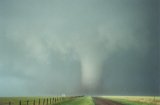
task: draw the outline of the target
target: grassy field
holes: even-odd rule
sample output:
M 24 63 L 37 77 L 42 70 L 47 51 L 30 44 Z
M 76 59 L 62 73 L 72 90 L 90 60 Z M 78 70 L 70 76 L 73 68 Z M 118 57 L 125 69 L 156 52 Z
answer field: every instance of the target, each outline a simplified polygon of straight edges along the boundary
M 103 96 L 103 98 L 105 98 L 115 101 L 119 102 L 125 105 L 160 105 L 160 98 L 158 95 L 157 97 L 151 96 Z
M 39 101 L 40 101 L 40 105 L 43 105 L 43 102 L 45 104 L 49 103 L 48 104 L 58 103 L 66 100 L 66 98 L 62 100 L 62 97 L 0 97 L 0 105 L 9 105 L 9 101 L 10 103 L 10 105 L 20 105 L 21 102 L 21 105 L 27 105 L 28 102 L 28 105 L 34 105 L 34 101 L 35 103 L 35 105 L 39 105 Z
M 74 99 L 66 101 L 61 103 L 55 104 L 56 105 L 94 105 L 94 104 L 91 97 L 87 96 L 83 97 L 75 98 Z
M 9 105 L 9 100 L 11 103 L 11 105 L 20 105 L 19 101 L 21 100 L 21 105 L 27 105 L 27 100 L 29 100 L 29 101 L 28 105 L 34 105 L 33 102 L 35 99 L 35 105 L 39 105 L 38 102 L 40 98 L 41 103 L 39 104 L 42 105 L 43 105 L 43 100 L 45 99 L 45 103 L 44 105 L 94 105 L 91 97 L 84 96 L 86 97 L 80 97 L 74 98 L 66 97 L 65 99 L 61 100 L 60 101 L 60 97 L 57 98 L 57 101 L 55 102 L 50 103 L 49 100 L 50 98 L 48 97 L 1 97 L 0 100 L 0 105 Z M 48 98 L 48 104 L 46 103 L 46 99 Z M 52 98 L 53 100 L 53 97 Z M 59 101 L 58 99 L 59 98 Z
M 27 105 L 27 99 L 28 101 L 28 105 L 34 105 L 39 105 L 39 99 L 40 101 L 40 105 L 43 105 L 43 101 L 44 103 L 44 105 L 90 105 L 94 105 L 94 103 L 92 99 L 93 98 L 89 96 L 86 96 L 82 97 L 66 97 L 62 99 L 62 97 L 0 97 L 0 105 L 22 105 Z M 105 98 L 111 100 L 116 101 L 125 105 L 160 105 L 160 97 L 143 96 L 101 96 L 101 98 Z M 21 104 L 20 104 L 20 100 L 21 100 Z M 34 100 L 35 100 L 35 104 L 34 104 Z M 11 102 L 10 104 L 8 103 Z M 48 101 L 48 104 L 47 103 Z

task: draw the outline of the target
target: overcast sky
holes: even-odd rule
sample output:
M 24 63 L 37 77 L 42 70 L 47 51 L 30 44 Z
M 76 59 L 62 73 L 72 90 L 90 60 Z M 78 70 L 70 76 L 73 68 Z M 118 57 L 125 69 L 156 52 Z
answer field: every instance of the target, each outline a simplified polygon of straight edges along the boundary
M 159 48 L 158 29 L 160 30 L 158 25 L 159 9 L 158 0 L 0 0 L 0 96 L 15 96 L 58 95 L 64 94 L 69 95 L 97 94 L 110 95 L 159 95 L 160 85 L 160 76 L 159 67 L 160 63 L 158 61 Z

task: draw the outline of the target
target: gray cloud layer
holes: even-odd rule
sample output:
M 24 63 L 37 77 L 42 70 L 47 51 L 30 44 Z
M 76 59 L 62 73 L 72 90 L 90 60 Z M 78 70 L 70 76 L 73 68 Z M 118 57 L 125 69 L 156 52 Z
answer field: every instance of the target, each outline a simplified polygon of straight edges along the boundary
M 55 95 L 65 93 L 70 95 L 73 94 L 117 94 L 142 95 L 151 95 L 158 94 L 159 75 L 158 72 L 158 27 L 158 0 L 94 0 L 80 1 L 76 0 L 72 1 L 60 1 L 56 0 L 52 1 L 23 1 L 18 0 L 14 1 L 0 1 L 0 80 L 1 87 L 0 90 L 1 96 L 18 95 Z

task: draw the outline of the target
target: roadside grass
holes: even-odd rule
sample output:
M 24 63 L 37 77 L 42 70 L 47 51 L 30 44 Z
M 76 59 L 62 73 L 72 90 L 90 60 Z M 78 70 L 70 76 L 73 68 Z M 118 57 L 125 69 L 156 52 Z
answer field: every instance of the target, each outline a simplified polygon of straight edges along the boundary
M 153 97 L 155 96 L 101 96 L 104 98 L 111 99 L 109 100 L 116 101 L 125 105 L 160 105 L 160 97 L 159 96 Z
M 25 105 L 28 99 L 30 101 L 29 104 L 34 100 L 37 101 L 39 100 L 39 98 L 42 100 L 42 98 L 39 97 L 0 97 L 0 105 L 2 104 L 5 105 L 9 105 L 9 102 L 11 102 L 11 105 L 14 104 L 15 105 L 19 105 L 19 101 L 21 100 L 22 105 Z
M 47 100 L 47 98 L 48 98 L 48 103 L 50 103 L 50 98 L 53 98 L 53 97 L 5 97 L 0 97 L 0 105 L 9 105 L 9 102 L 11 102 L 11 105 L 19 105 L 20 99 L 21 101 L 21 105 L 27 105 L 27 99 L 28 101 L 28 105 L 33 105 L 34 99 L 35 101 L 35 105 L 38 105 L 39 99 L 41 104 L 39 105 L 43 105 L 42 104 L 45 98 L 45 104 Z M 55 98 L 57 99 L 57 100 L 58 101 L 54 102 L 55 103 L 57 103 L 61 100 L 59 99 L 59 101 L 58 98 L 60 98 L 60 97 L 54 97 Z M 53 104 L 53 101 L 52 99 L 51 100 Z
M 61 103 L 53 104 L 56 105 L 94 105 L 92 98 L 88 96 L 84 96 L 86 97 L 80 97 L 71 99 L 67 101 L 65 101 Z

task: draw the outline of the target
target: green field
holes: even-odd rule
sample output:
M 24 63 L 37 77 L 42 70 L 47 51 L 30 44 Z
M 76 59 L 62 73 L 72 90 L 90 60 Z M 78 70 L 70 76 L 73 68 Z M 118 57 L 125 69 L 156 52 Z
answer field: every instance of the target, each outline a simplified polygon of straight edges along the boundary
M 0 105 L 9 105 L 9 102 L 11 102 L 11 105 L 20 105 L 19 101 L 20 102 L 21 99 L 21 105 L 27 105 L 27 100 L 29 100 L 28 105 L 34 105 L 34 103 L 33 103 L 35 99 L 35 105 L 39 105 L 38 101 L 39 102 L 40 99 L 40 105 L 43 105 L 43 102 L 45 98 L 45 102 L 44 105 L 90 105 L 94 105 L 91 97 L 87 97 L 87 96 L 85 97 L 79 97 L 75 98 L 69 97 L 61 98 L 63 97 L 53 97 L 57 100 L 56 101 L 52 99 L 54 98 L 52 97 L 1 97 L 0 100 Z M 46 99 L 47 100 L 48 98 L 48 104 L 47 103 Z M 50 98 L 51 100 L 52 98 L 51 102 L 52 101 L 50 104 Z
M 67 100 L 67 96 L 66 98 L 62 97 L 1 97 L 0 100 L 0 105 L 39 105 L 40 102 L 40 105 L 46 104 L 45 105 L 48 103 L 48 105 L 50 104 L 54 104 L 59 103 L 63 101 L 66 101 Z
M 91 96 L 85 96 L 83 97 L 1 97 L 0 100 L 0 105 L 90 105 L 95 105 Z M 118 103 L 122 103 L 124 105 L 160 105 L 160 97 L 143 96 L 100 96 L 100 98 L 107 99 L 118 102 Z M 27 100 L 28 100 L 28 104 L 27 104 Z M 21 100 L 21 104 L 20 103 Z M 39 103 L 40 100 L 40 104 Z M 10 101 L 10 104 L 9 103 Z
M 83 97 L 75 98 L 74 99 L 66 101 L 61 103 L 55 104 L 56 105 L 94 105 L 94 104 L 91 97 L 87 96 Z
M 101 97 L 106 98 L 117 102 L 121 103 L 125 105 L 160 105 L 160 97 L 159 96 L 153 97 L 155 96 L 103 96 Z

